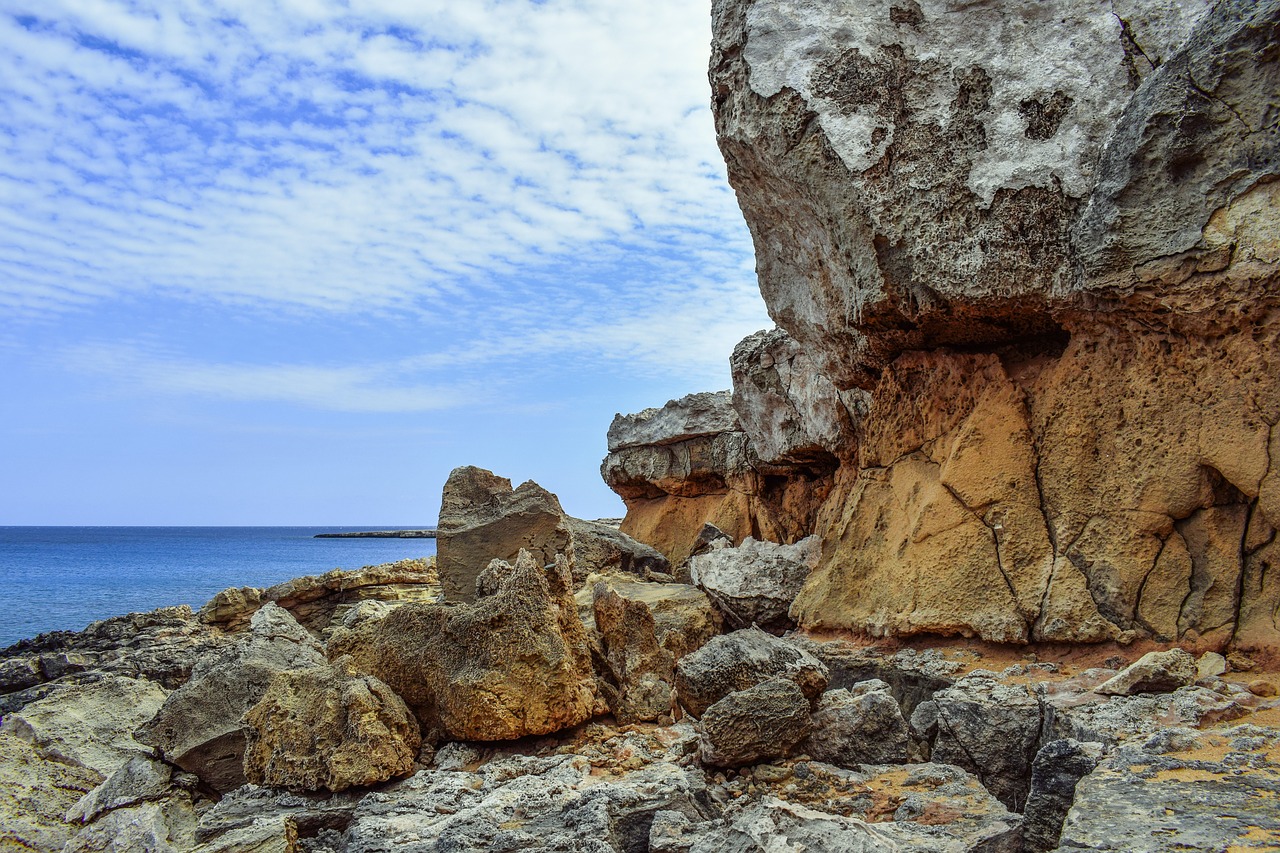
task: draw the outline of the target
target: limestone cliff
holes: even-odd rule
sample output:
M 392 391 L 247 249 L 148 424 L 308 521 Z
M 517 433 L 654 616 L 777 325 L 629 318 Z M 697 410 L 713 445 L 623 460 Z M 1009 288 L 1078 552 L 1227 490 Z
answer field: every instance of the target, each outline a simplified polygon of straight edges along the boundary
M 792 387 L 788 369 L 757 357 L 754 376 L 735 368 L 734 401 L 745 429 L 789 436 L 783 443 L 804 452 L 772 455 L 775 490 L 817 467 L 824 488 L 795 503 L 789 540 L 814 531 L 824 540 L 823 558 L 792 609 L 800 625 L 881 635 L 964 634 L 997 641 L 1155 639 L 1212 648 L 1280 649 L 1280 572 L 1270 570 L 1278 558 L 1280 367 L 1277 282 L 1280 278 L 1280 2 L 1133 0 L 1032 2 L 715 0 L 711 78 L 719 141 L 755 244 L 761 291 L 793 361 L 808 363 L 809 386 L 829 386 L 845 417 L 778 403 L 758 389 Z

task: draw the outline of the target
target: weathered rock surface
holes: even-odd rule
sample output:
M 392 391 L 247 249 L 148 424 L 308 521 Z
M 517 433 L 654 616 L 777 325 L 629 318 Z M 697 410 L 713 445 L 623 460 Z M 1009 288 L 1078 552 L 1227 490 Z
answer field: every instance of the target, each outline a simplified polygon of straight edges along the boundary
M 509 480 L 482 469 L 470 466 L 454 469 L 445 485 L 437 536 L 437 564 L 445 595 L 449 601 L 472 602 L 477 598 L 475 581 L 493 559 L 511 562 L 524 549 L 543 564 L 553 563 L 557 553 L 567 556 L 574 579 L 580 583 L 592 572 L 625 572 L 644 577 L 647 571 L 665 573 L 669 567 L 663 555 L 606 524 L 575 519 L 565 514 L 556 496 L 530 480 L 513 490 Z
M 811 704 L 815 704 L 828 683 L 828 671 L 824 664 L 812 655 L 757 628 L 753 627 L 717 637 L 679 661 L 676 666 L 676 688 L 679 701 L 692 714 L 699 717 L 712 705 L 732 693 L 747 689 L 777 676 L 785 677 L 795 682 Z
M 843 767 L 851 767 L 862 764 L 904 764 L 908 762 L 909 729 L 900 707 L 886 683 L 877 679 L 864 682 L 851 689 L 837 689 L 824 692 L 812 717 L 813 732 L 803 749 L 817 760 Z
M 731 626 L 742 629 L 754 624 L 766 630 L 779 632 L 792 626 L 788 615 L 790 607 L 820 556 L 821 544 L 817 537 L 808 537 L 792 545 L 781 545 L 748 537 L 737 547 L 718 549 L 690 558 L 690 572 L 693 583 L 706 592 Z
M 133 730 L 150 720 L 166 700 L 167 692 L 155 682 L 118 676 L 107 676 L 98 681 L 61 687 L 43 699 L 27 704 L 21 711 L 6 715 L 0 730 L 32 743 L 49 758 L 68 764 L 90 768 L 105 777 L 143 748 L 133 737 Z
M 1033 759 L 1039 747 L 1042 717 L 1040 704 L 1033 692 L 1023 685 L 1003 683 L 992 673 L 979 670 L 966 675 L 953 686 L 935 693 L 931 701 L 919 704 L 912 716 L 911 727 L 930 742 L 930 756 L 933 761 L 954 764 L 974 773 L 993 794 L 1012 810 L 1019 811 L 1025 806 L 1029 789 Z
M 195 848 L 194 838 L 197 816 L 189 796 L 175 796 L 156 802 L 147 802 L 111 811 L 80 831 L 62 847 L 63 853 L 188 853 Z
M 75 830 L 64 821 L 65 814 L 78 800 L 102 781 L 102 774 L 86 767 L 54 761 L 41 754 L 35 745 L 12 734 L 0 731 L 0 822 L 0 850 L 59 851 Z
M 785 677 L 775 677 L 738 692 L 731 693 L 713 704 L 702 713 L 700 723 L 701 738 L 700 757 L 706 765 L 721 767 L 735 767 L 784 756 L 795 746 L 807 737 L 812 730 L 810 701 L 795 682 Z
M 1023 840 L 1025 853 L 1043 853 L 1057 848 L 1063 823 L 1075 798 L 1075 792 L 1080 779 L 1092 772 L 1102 757 L 1104 747 L 1097 743 L 1082 743 L 1068 739 L 1048 742 L 1038 750 L 1033 763 L 1030 790 L 1024 813 Z
M 600 469 L 605 482 L 623 498 L 629 508 L 621 529 L 639 540 L 653 545 L 676 566 L 691 555 L 704 524 L 712 524 L 738 542 L 748 535 L 788 543 L 804 537 L 811 530 L 816 509 L 830 488 L 831 460 L 786 466 L 786 476 L 777 476 L 777 467 L 761 463 L 735 409 L 731 392 L 694 394 L 636 414 L 616 416 L 609 432 L 609 452 Z
M 546 568 L 534 554 L 522 550 L 513 565 L 495 560 L 481 580 L 497 590 L 472 604 L 446 605 L 405 604 L 371 626 L 367 642 L 351 647 L 355 667 L 382 680 L 407 703 L 427 733 L 437 730 L 452 739 L 490 741 L 549 733 L 583 722 L 595 712 L 597 697 L 585 631 L 577 613 L 567 561 L 562 555 Z
M 1139 693 L 1169 692 L 1194 683 L 1198 676 L 1195 658 L 1181 649 L 1176 648 L 1161 652 L 1150 652 L 1120 672 L 1113 678 L 1094 688 L 1095 692 L 1108 695 L 1128 696 Z
M 252 784 L 306 791 L 341 791 L 350 787 L 371 785 L 411 773 L 421 741 L 418 725 L 403 701 L 384 683 L 370 676 L 352 676 L 339 664 L 283 672 L 274 676 L 261 699 L 243 716 L 246 724 L 245 777 Z
M 251 617 L 264 603 L 271 602 L 287 610 L 302 625 L 316 635 L 321 635 L 344 618 L 349 611 L 363 601 L 402 603 L 410 601 L 436 602 L 441 594 L 434 558 L 404 560 L 352 570 L 336 569 L 317 576 L 304 576 L 264 589 L 249 587 L 228 589 L 216 594 L 198 613 L 202 622 L 233 632 L 247 629 Z
M 137 740 L 161 750 L 165 759 L 194 774 L 213 789 L 224 793 L 245 783 L 243 765 L 246 737 L 242 716 L 261 699 L 273 677 L 281 671 L 324 665 L 324 655 L 317 641 L 281 607 L 268 603 L 255 612 L 250 622 L 250 632 L 234 644 L 203 657 L 196 663 L 189 681 L 169 696 L 156 714 L 136 731 Z
M 643 583 L 611 579 L 596 581 L 592 594 L 593 619 L 607 671 L 608 700 L 615 718 L 621 723 L 657 720 L 674 712 L 674 664 L 683 656 L 699 648 L 720 633 L 721 618 L 705 594 L 689 585 Z
M 195 660 L 205 652 L 225 642 L 219 632 L 201 623 L 186 605 L 118 616 L 93 623 L 81 632 L 52 632 L 21 641 L 0 652 L 0 714 L 5 714 L 49 694 L 60 686 L 112 675 L 153 681 L 170 691 L 187 681 Z
M 189 789 L 193 787 L 194 777 L 187 776 L 179 785 L 175 785 L 174 770 L 172 766 L 153 758 L 149 754 L 140 752 L 135 754 L 122 764 L 99 785 L 87 794 L 66 812 L 66 820 L 70 823 L 87 823 L 110 811 L 150 801 L 165 799 L 178 787 Z
M 1169 729 L 1140 743 L 1122 746 L 1078 783 L 1075 800 L 1062 829 L 1059 852 L 1117 850 L 1145 853 L 1173 850 L 1274 850 L 1280 843 L 1280 812 L 1275 805 L 1280 792 L 1280 734 L 1275 729 L 1250 726 L 1201 732 L 1185 729 Z
M 775 424 L 769 448 L 804 448 L 806 437 L 841 436 L 823 448 L 840 460 L 825 492 L 794 493 L 793 513 L 824 539 L 824 557 L 792 611 L 803 627 L 878 635 L 958 634 L 1002 642 L 1158 639 L 1200 650 L 1280 648 L 1275 530 L 1280 521 L 1272 424 L 1280 421 L 1280 370 L 1275 319 L 1280 271 L 1280 140 L 1266 130 L 1280 83 L 1280 60 L 1270 51 L 1280 18 L 1277 2 L 1169 3 L 1139 0 L 1110 7 L 1087 2 L 978 4 L 877 2 L 847 7 L 780 0 L 719 0 L 714 4 L 713 103 L 721 148 L 755 243 L 761 289 L 772 316 L 794 341 L 788 345 L 837 391 L 861 387 L 872 395 L 853 432 L 832 430 L 830 413 L 787 404 L 777 386 L 740 370 L 741 423 Z M 762 364 L 776 347 L 758 339 L 742 346 Z

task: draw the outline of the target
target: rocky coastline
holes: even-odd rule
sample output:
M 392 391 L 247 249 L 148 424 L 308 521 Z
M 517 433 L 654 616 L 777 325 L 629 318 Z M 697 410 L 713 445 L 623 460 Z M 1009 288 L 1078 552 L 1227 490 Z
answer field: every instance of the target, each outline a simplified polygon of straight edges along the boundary
M 221 592 L 197 612 L 172 607 L 24 640 L 0 652 L 0 850 L 297 853 L 452 851 L 982 853 L 1280 849 L 1280 465 L 1280 135 L 1280 0 L 949 3 L 939 0 L 822 4 L 792 0 L 714 0 L 710 81 L 719 142 L 755 244 L 761 290 L 777 327 L 745 338 L 729 357 L 734 386 L 614 418 L 600 474 L 628 506 L 620 524 L 571 518 L 549 490 L 474 467 L 455 468 L 443 489 L 435 557 Z

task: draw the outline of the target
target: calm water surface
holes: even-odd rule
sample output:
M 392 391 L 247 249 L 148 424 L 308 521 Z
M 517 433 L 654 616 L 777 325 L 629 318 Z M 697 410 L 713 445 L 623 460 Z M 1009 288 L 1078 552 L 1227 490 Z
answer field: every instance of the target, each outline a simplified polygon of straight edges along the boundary
M 80 630 L 90 622 L 118 614 L 180 604 L 199 607 L 215 593 L 232 586 L 266 587 L 298 576 L 321 573 L 337 567 L 348 569 L 435 554 L 434 539 L 314 539 L 315 533 L 398 528 L 369 526 L 359 527 L 0 527 L 0 581 L 6 594 L 0 597 L 0 649 L 24 637 L 52 630 Z

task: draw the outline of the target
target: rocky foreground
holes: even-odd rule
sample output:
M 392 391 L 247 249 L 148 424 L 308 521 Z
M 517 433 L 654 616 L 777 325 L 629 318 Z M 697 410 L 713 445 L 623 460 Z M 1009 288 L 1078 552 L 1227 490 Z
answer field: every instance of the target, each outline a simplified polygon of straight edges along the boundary
M 691 558 L 678 565 L 609 526 L 567 517 L 551 494 L 467 467 L 454 472 L 446 493 L 439 557 L 298 579 L 273 588 L 225 590 L 195 614 L 185 607 L 112 618 L 78 633 L 46 634 L 0 652 L 0 849 L 52 851 L 564 851 L 999 851 L 1275 849 L 1280 843 L 1280 678 L 1244 657 L 1133 649 L 869 643 L 798 633 L 787 614 L 817 559 L 816 539 L 788 546 L 748 539 L 739 546 L 711 527 Z M 513 559 L 492 558 L 478 574 L 465 558 L 483 543 Z M 466 578 L 470 600 L 445 600 Z

